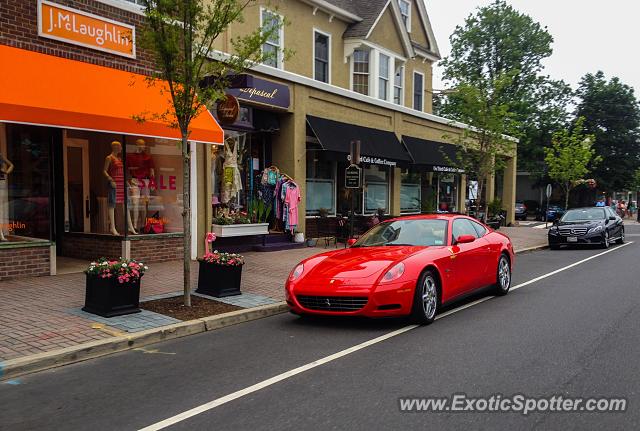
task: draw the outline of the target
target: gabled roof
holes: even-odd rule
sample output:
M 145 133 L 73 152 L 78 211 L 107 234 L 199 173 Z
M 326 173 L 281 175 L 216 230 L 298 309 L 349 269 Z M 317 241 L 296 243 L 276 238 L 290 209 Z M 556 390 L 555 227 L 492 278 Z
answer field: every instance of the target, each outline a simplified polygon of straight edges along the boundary
M 360 18 L 350 24 L 343 35 L 344 39 L 356 39 L 360 38 L 365 39 L 369 37 L 373 29 L 386 9 L 391 4 L 391 9 L 395 18 L 400 23 L 399 9 L 396 1 L 392 0 L 305 0 L 313 3 L 318 2 L 329 4 L 338 9 L 346 12 L 351 15 Z M 418 15 L 426 34 L 430 46 L 422 46 L 411 39 L 411 35 L 406 30 L 403 25 L 399 25 L 400 37 L 407 53 L 410 58 L 416 54 L 429 57 L 435 60 L 439 59 L 440 55 L 438 47 L 425 6 L 424 0 L 413 0 L 416 4 L 418 11 Z

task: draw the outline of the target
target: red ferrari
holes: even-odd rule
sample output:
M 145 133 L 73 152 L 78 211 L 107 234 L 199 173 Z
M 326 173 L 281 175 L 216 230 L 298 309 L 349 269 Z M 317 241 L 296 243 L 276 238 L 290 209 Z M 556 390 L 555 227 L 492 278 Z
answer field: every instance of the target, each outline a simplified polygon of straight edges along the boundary
M 514 253 L 510 238 L 464 215 L 443 214 L 401 217 L 380 223 L 368 231 L 348 248 L 316 255 L 299 263 L 290 274 L 285 286 L 287 303 L 294 314 L 357 315 L 372 317 L 409 316 L 418 323 L 427 324 L 433 322 L 438 311 L 443 305 L 459 299 L 481 288 L 493 287 L 497 295 L 506 295 L 511 285 L 511 275 L 514 259 Z

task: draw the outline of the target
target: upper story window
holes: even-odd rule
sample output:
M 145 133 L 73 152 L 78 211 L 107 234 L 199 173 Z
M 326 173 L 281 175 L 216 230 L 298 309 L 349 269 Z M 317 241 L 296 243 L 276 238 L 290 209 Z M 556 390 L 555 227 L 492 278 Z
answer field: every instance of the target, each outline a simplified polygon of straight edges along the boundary
M 404 80 L 404 67 L 402 63 L 396 61 L 395 67 L 395 71 L 393 91 L 393 102 L 396 104 L 401 105 L 403 104 L 404 94 L 403 88 Z
M 366 95 L 369 95 L 369 75 L 370 51 L 363 49 L 356 49 L 353 53 L 353 80 L 352 87 L 353 91 Z
M 384 54 L 379 54 L 379 66 L 378 81 L 379 79 L 378 88 L 378 98 L 384 100 L 388 100 L 389 91 L 390 71 L 390 57 Z
M 413 82 L 413 108 L 422 112 L 424 104 L 424 74 L 414 71 Z
M 322 82 L 329 83 L 330 81 L 330 35 L 322 33 L 316 30 L 314 33 L 314 79 Z
M 406 0 L 398 0 L 398 5 L 401 13 L 401 17 L 407 31 L 411 32 L 411 5 L 410 1 Z
M 261 27 L 268 31 L 271 29 L 278 28 L 278 30 L 273 32 L 273 33 L 263 45 L 262 48 L 263 53 L 268 56 L 263 63 L 276 68 L 282 68 L 283 58 L 283 40 L 284 38 L 282 22 L 282 16 L 279 15 L 267 9 L 261 9 Z

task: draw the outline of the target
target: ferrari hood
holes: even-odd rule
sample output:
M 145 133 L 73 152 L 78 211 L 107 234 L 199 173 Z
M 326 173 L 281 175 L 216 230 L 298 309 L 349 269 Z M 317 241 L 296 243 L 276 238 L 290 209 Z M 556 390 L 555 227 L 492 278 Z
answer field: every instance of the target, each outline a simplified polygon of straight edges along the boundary
M 401 261 L 405 258 L 425 248 L 418 246 L 386 246 L 384 247 L 355 247 L 337 251 L 324 255 L 324 258 L 312 268 L 309 274 L 314 278 L 323 279 L 359 279 L 372 277 L 378 275 L 392 264 Z

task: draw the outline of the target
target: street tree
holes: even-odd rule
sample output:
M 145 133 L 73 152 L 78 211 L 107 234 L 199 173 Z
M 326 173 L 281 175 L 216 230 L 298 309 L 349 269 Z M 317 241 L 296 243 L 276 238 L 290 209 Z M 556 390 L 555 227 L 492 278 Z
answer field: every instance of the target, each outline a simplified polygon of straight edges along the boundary
M 518 129 L 520 141 L 518 145 L 519 165 L 531 172 L 540 171 L 544 156 L 542 148 L 549 145 L 553 131 L 566 126 L 568 110 L 572 95 L 570 87 L 562 81 L 556 81 L 541 74 L 544 68 L 542 61 L 551 55 L 553 38 L 547 29 L 527 15 L 519 12 L 502 0 L 497 0 L 467 17 L 463 25 L 457 27 L 451 37 L 451 54 L 440 63 L 444 69 L 443 77 L 449 86 L 454 88 L 462 84 L 471 85 L 493 94 L 494 103 L 507 106 Z M 437 115 L 460 120 L 460 114 L 464 107 L 460 105 L 460 99 L 439 96 L 434 105 Z M 503 84 L 498 91 L 497 82 L 506 75 L 513 77 L 507 86 Z
M 514 156 L 516 143 L 514 138 L 508 135 L 514 135 L 516 131 L 512 117 L 507 104 L 497 102 L 494 98 L 495 94 L 471 84 L 464 83 L 459 85 L 449 97 L 459 106 L 458 115 L 459 120 L 471 126 L 467 128 L 462 128 L 460 133 L 456 135 L 445 135 L 444 138 L 457 144 L 456 158 L 455 163 L 465 170 L 468 177 L 475 178 L 478 182 L 477 196 L 478 200 L 478 208 L 482 208 L 485 215 L 488 214 L 488 199 L 484 197 L 487 182 L 497 170 L 503 168 L 505 156 Z M 504 86 L 509 85 L 513 77 L 506 75 L 497 78 L 494 87 L 497 92 L 501 91 Z
M 609 192 L 619 191 L 629 189 L 635 172 L 640 166 L 640 109 L 633 88 L 623 83 L 616 77 L 607 80 L 603 72 L 585 75 L 580 82 L 577 92 L 579 100 L 576 114 L 585 118 L 584 127 L 586 132 L 595 135 L 595 152 L 602 157 L 603 162 L 594 169 L 594 176 L 600 188 Z
M 190 198 L 191 170 L 189 146 L 189 126 L 194 118 L 217 101 L 223 100 L 232 75 L 244 72 L 254 64 L 262 62 L 279 53 L 262 51 L 262 46 L 268 39 L 276 36 L 284 23 L 277 17 L 264 22 L 262 26 L 243 36 L 237 36 L 230 39 L 230 55 L 216 54 L 214 48 L 231 24 L 243 21 L 243 13 L 248 6 L 256 4 L 256 0 L 141 0 L 146 18 L 142 34 L 142 43 L 153 55 L 156 73 L 147 79 L 147 85 L 154 87 L 168 98 L 170 108 L 165 112 L 153 115 L 180 131 L 183 172 L 182 200 L 183 204 L 184 260 L 183 274 L 184 304 L 190 306 L 191 217 Z M 139 121 L 147 120 L 144 113 L 139 113 Z
M 584 128 L 585 119 L 580 117 L 571 129 L 562 129 L 555 132 L 552 137 L 551 147 L 545 149 L 545 160 L 548 170 L 548 176 L 559 184 L 565 193 L 565 208 L 568 208 L 569 195 L 572 189 L 582 183 L 590 169 L 600 161 L 600 157 L 595 154 L 594 144 L 595 136 L 585 133 Z

